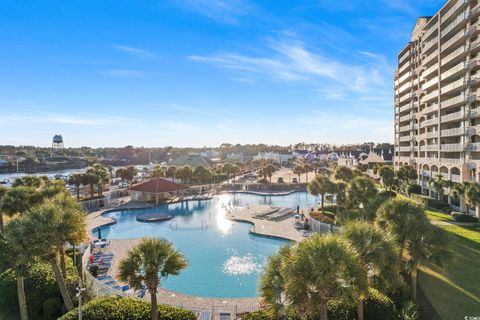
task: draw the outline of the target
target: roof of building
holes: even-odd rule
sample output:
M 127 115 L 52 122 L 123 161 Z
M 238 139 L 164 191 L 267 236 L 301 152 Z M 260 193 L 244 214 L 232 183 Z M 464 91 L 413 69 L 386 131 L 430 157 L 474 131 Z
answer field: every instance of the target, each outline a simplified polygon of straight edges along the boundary
M 135 185 L 130 188 L 131 191 L 136 191 L 150 193 L 158 193 L 173 192 L 188 189 L 188 186 L 182 185 L 183 184 L 178 184 L 169 180 L 161 178 L 157 178 L 141 183 Z
M 177 158 L 173 160 L 169 163 L 170 165 L 181 166 L 189 165 L 190 166 L 198 166 L 200 165 L 207 166 L 212 164 L 212 162 L 208 159 L 198 154 L 187 154 L 189 155 L 184 155 Z
M 63 141 L 63 139 L 61 135 L 55 135 L 53 138 L 53 142 L 58 143 L 64 142 Z

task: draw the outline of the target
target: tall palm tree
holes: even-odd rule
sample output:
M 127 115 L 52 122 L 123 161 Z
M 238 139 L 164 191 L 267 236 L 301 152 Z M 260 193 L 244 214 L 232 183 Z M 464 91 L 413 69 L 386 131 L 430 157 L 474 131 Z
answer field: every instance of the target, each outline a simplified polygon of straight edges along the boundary
M 100 177 L 95 174 L 92 170 L 87 170 L 82 176 L 82 184 L 84 185 L 88 185 L 89 187 L 90 198 L 94 198 L 95 194 L 95 190 L 94 188 L 100 181 Z
M 306 178 L 306 182 L 308 183 L 309 182 L 308 177 L 309 171 L 310 173 L 313 169 L 312 165 L 308 164 L 310 163 L 305 163 L 303 166 L 303 170 L 305 174 Z
M 102 164 L 98 163 L 93 165 L 93 168 L 92 173 L 98 177 L 97 189 L 98 191 L 99 196 L 103 196 L 103 189 L 104 185 L 110 182 L 110 177 L 107 168 L 105 168 Z
M 166 177 L 173 179 L 171 180 L 173 181 L 175 177 L 176 169 L 176 167 L 174 166 L 168 166 L 168 167 L 165 173 Z
M 335 193 L 336 189 L 336 188 L 335 184 L 326 176 L 320 175 L 315 178 L 315 179 L 308 183 L 307 188 L 309 193 L 315 196 L 321 195 L 321 210 L 323 211 L 324 207 L 324 203 L 325 195 L 328 193 Z
M 32 230 L 26 230 L 20 219 L 14 219 L 5 226 L 5 230 L 0 239 L 0 249 L 8 262 L 10 268 L 15 271 L 17 286 L 17 295 L 21 320 L 28 320 L 28 313 L 27 306 L 24 283 L 24 278 L 32 259 L 30 248 L 30 244 L 28 240 L 28 235 Z
M 333 178 L 338 181 L 342 181 L 347 183 L 355 177 L 353 170 L 345 166 L 340 166 L 336 167 L 333 174 Z
M 85 216 L 79 212 L 71 211 L 58 205 L 60 201 L 64 203 L 65 199 L 58 199 L 55 201 L 47 201 L 43 204 L 35 207 L 26 215 L 21 219 L 25 226 L 25 229 L 31 232 L 26 236 L 30 244 L 29 247 L 30 252 L 50 263 L 53 272 L 66 308 L 70 312 L 74 307 L 72 300 L 66 286 L 64 277 L 57 263 L 57 256 L 61 246 L 62 248 L 67 239 L 71 238 L 74 234 L 78 235 L 82 233 L 85 234 L 86 229 Z
M 157 301 L 157 291 L 162 279 L 166 278 L 170 275 L 178 275 L 181 271 L 187 267 L 187 263 L 183 255 L 173 247 L 172 243 L 165 239 L 153 238 L 144 238 L 128 252 L 126 257 L 120 261 L 119 268 L 119 279 L 124 282 L 129 284 L 134 290 L 139 290 L 144 284 L 151 295 L 151 320 L 158 320 Z
M 287 313 L 287 303 L 285 295 L 285 283 L 286 279 L 284 277 L 283 266 L 285 262 L 291 255 L 291 247 L 287 245 L 280 248 L 276 254 L 269 257 L 263 272 L 260 278 L 259 290 L 262 302 L 266 306 L 267 312 L 269 312 L 273 319 L 283 319 Z
M 2 209 L 3 199 L 6 194 L 8 190 L 6 187 L 0 186 L 0 232 L 1 234 L 4 230 L 4 222 Z
M 69 177 L 68 184 L 73 185 L 75 186 L 77 201 L 81 200 L 80 199 L 80 188 L 83 182 L 82 175 L 78 173 L 74 174 L 73 174 Z
M 428 184 L 437 194 L 437 200 L 441 201 L 443 197 L 444 192 L 445 180 L 444 181 L 442 175 L 438 174 L 435 178 L 430 180 L 428 183 Z
M 364 204 L 368 202 L 375 198 L 377 193 L 377 189 L 374 183 L 371 178 L 367 177 L 356 177 L 348 183 L 346 190 L 347 199 L 347 203 L 350 209 L 354 209 L 358 208 L 361 204 L 366 205 Z
M 380 227 L 385 228 L 394 235 L 400 248 L 399 255 L 397 260 L 399 265 L 403 264 L 405 256 L 407 258 L 404 269 L 411 274 L 412 287 L 412 296 L 416 298 L 416 291 L 417 283 L 416 278 L 418 266 L 429 261 L 440 262 L 448 257 L 447 242 L 440 230 L 433 226 L 425 215 L 423 206 L 406 199 L 390 199 L 381 206 L 377 212 L 377 223 Z
M 150 175 L 151 178 L 160 178 L 165 176 L 165 171 L 161 166 L 157 165 L 156 165 Z
M 390 166 L 384 165 L 379 168 L 377 172 L 381 179 L 382 185 L 390 191 L 395 182 L 395 174 L 393 168 Z
M 284 273 L 286 297 L 292 305 L 296 307 L 304 318 L 318 318 L 319 314 L 321 320 L 328 320 L 327 303 L 332 299 L 339 299 L 343 298 L 352 299 L 359 292 L 365 292 L 368 288 L 366 275 L 362 267 L 357 254 L 346 241 L 342 240 L 338 235 L 332 235 L 324 236 L 317 234 L 299 243 L 292 251 L 292 255 L 284 263 Z
M 394 237 L 380 229 L 366 222 L 354 222 L 346 225 L 342 233 L 342 237 L 347 240 L 356 251 L 358 255 L 365 273 L 367 274 L 368 286 L 374 288 L 382 290 L 394 287 L 400 280 L 396 261 L 399 249 L 394 239 Z M 364 320 L 364 301 L 368 295 L 360 293 L 357 297 L 357 319 Z M 368 290 L 364 292 L 368 293 Z
M 476 182 L 473 182 L 466 185 L 464 190 L 464 196 L 465 202 L 467 205 L 467 213 L 469 213 L 469 209 L 470 207 L 475 208 L 475 207 L 480 205 L 480 184 Z
M 293 173 L 297 175 L 298 175 L 298 181 L 300 184 L 301 174 L 304 173 L 304 169 L 302 165 L 295 165 L 293 169 Z

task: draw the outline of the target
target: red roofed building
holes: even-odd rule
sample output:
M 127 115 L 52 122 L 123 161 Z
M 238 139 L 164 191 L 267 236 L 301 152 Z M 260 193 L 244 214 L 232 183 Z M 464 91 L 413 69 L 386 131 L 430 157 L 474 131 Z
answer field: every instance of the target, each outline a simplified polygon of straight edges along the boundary
M 131 192 L 131 198 L 133 201 L 150 202 L 154 201 L 157 203 L 162 200 L 168 199 L 170 197 L 174 195 L 180 195 L 189 187 L 161 178 L 156 178 L 145 182 L 137 184 L 133 186 L 129 189 Z

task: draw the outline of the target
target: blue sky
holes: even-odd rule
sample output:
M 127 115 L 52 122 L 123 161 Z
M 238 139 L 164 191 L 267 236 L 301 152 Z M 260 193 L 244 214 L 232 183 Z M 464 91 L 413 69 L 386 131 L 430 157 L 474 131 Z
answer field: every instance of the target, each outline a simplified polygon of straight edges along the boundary
M 67 146 L 217 146 L 223 142 L 238 143 L 262 143 L 286 145 L 297 142 L 353 143 L 366 141 L 393 142 L 393 74 L 397 52 L 408 40 L 416 17 L 435 13 L 446 1 L 434 0 L 319 0 L 315 1 L 191 0 L 94 0 L 72 1 L 34 0 L 30 1 L 2 0 L 0 4 L 0 144 L 48 146 L 54 134 L 61 133 Z

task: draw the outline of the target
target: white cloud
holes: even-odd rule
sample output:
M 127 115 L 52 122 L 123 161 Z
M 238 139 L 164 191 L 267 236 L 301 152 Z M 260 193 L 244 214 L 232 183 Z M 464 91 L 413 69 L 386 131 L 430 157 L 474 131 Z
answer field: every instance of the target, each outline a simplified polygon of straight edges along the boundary
M 176 2 L 178 5 L 205 16 L 220 23 L 236 25 L 240 23 L 241 18 L 251 13 L 253 9 L 251 4 L 244 0 L 181 0 Z
M 9 113 L 1 115 L 2 120 L 6 123 L 16 122 L 14 123 L 39 124 L 63 124 L 68 125 L 91 126 L 97 126 L 117 124 L 121 124 L 132 123 L 136 121 L 135 119 L 123 117 L 111 116 L 100 116 L 96 115 L 82 116 L 68 115 L 64 114 L 52 113 L 32 114 L 26 113 Z
M 122 45 L 114 45 L 113 48 L 120 51 L 128 54 L 137 58 L 146 60 L 151 59 L 155 57 L 155 55 L 149 51 L 144 49 L 134 47 Z

